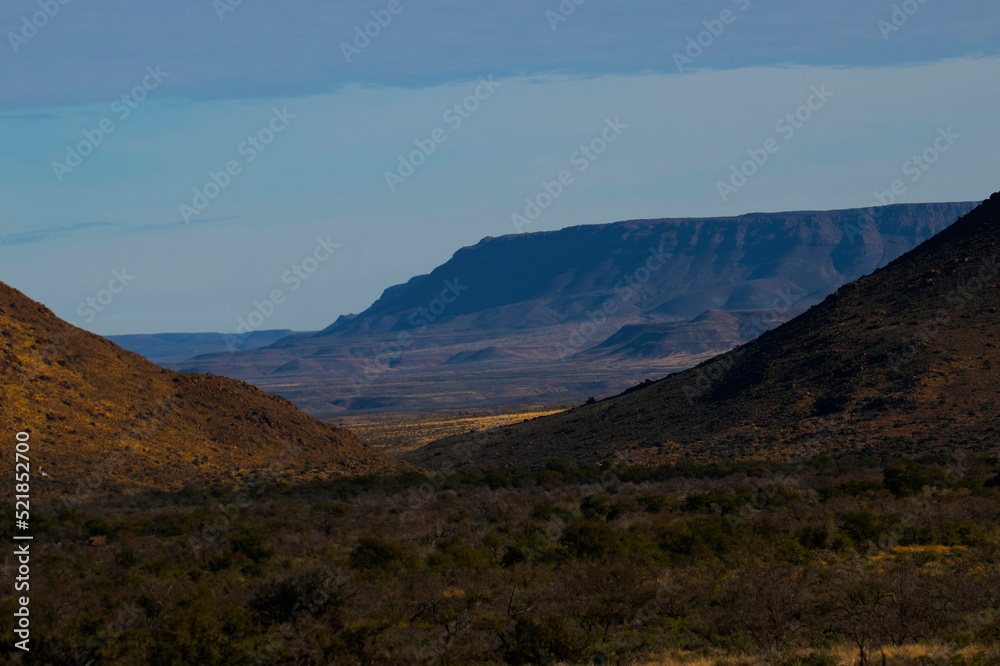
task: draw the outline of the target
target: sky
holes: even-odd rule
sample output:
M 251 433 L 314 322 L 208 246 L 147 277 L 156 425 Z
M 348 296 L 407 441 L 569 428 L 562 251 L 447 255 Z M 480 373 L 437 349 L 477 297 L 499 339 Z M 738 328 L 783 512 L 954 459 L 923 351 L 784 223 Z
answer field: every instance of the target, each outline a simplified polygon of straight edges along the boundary
M 338 0 L 174 0 L 165 4 L 116 0 L 6 0 L 0 10 L 0 277 L 68 321 L 99 334 L 234 331 L 255 311 L 263 329 L 317 330 L 344 314 L 363 311 L 388 287 L 433 270 L 459 249 L 488 237 L 639 218 L 702 217 L 772 211 L 852 208 L 885 202 L 979 201 L 1000 188 L 1000 85 L 1000 15 L 993 0 L 841 0 L 656 0 L 612 3 L 608 0 Z

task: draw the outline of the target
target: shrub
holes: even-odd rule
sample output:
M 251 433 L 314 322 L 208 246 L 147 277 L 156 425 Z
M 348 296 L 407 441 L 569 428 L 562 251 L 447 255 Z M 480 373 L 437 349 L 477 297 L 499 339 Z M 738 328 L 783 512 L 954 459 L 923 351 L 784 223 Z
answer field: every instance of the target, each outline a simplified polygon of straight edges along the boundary
M 371 572 L 391 574 L 414 567 L 418 560 L 411 551 L 401 544 L 394 541 L 372 537 L 362 537 L 349 556 L 349 565 L 354 569 L 366 572 Z
M 910 463 L 906 465 L 893 465 L 883 470 L 884 486 L 897 497 L 904 497 L 919 494 L 926 487 L 932 487 L 946 484 L 948 480 L 947 475 L 942 471 L 917 463 Z
M 506 661 L 513 664 L 548 665 L 559 661 L 578 662 L 583 653 L 584 641 L 574 633 L 566 619 L 552 616 L 538 617 L 524 616 L 516 620 L 512 640 L 508 640 L 508 647 L 504 656 Z
M 576 558 L 587 559 L 599 557 L 617 552 L 620 548 L 620 543 L 617 535 L 613 528 L 602 522 L 591 520 L 581 520 L 570 525 L 560 541 L 560 545 L 569 553 Z
M 343 603 L 343 593 L 341 587 L 331 578 L 317 571 L 288 575 L 278 578 L 273 578 L 262 585 L 249 605 L 267 625 L 285 623 L 298 616 L 307 615 L 319 617 L 328 612 L 338 612 Z
M 558 514 L 563 512 L 562 508 L 552 500 L 546 499 L 535 506 L 532 512 L 531 517 L 538 520 L 546 521 Z
M 655 514 L 660 513 L 669 506 L 669 501 L 666 495 L 653 493 L 645 493 L 636 497 L 636 502 L 648 513 Z
M 263 562 L 272 556 L 274 551 L 267 547 L 265 539 L 263 535 L 259 533 L 251 531 L 242 531 L 233 536 L 231 540 L 231 548 L 234 553 L 242 554 L 255 563 Z
M 467 544 L 461 537 L 452 536 L 446 538 L 437 544 L 438 551 L 427 558 L 427 563 L 431 568 L 446 569 L 465 568 L 480 569 L 492 563 L 493 558 L 489 551 L 474 548 Z
M 869 509 L 844 514 L 841 528 L 845 534 L 851 538 L 855 544 L 859 545 L 871 542 L 877 544 L 883 541 L 888 535 L 891 528 L 900 522 L 898 517 L 894 515 L 877 514 Z
M 580 505 L 580 510 L 584 517 L 590 520 L 605 519 L 612 510 L 607 497 L 603 495 L 589 495 L 583 499 Z
M 682 511 L 693 513 L 721 513 L 726 514 L 736 512 L 748 501 L 745 497 L 743 502 L 730 491 L 724 488 L 714 488 L 704 493 L 692 493 L 686 497 L 682 506 Z

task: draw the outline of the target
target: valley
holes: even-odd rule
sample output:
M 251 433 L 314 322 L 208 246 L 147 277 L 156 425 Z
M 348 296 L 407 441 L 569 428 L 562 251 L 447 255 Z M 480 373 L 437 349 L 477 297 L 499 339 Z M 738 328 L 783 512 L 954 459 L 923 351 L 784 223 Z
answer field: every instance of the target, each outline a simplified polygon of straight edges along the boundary
M 287 335 L 264 347 L 231 353 L 205 353 L 167 366 L 185 372 L 209 372 L 247 381 L 270 393 L 288 398 L 307 413 L 327 421 L 358 414 L 564 407 L 611 396 L 648 379 L 657 379 L 690 367 L 751 340 L 798 315 L 846 283 L 879 268 L 946 227 L 975 206 L 971 203 L 947 203 L 833 211 L 743 215 L 731 218 L 640 220 L 486 239 L 457 253 L 431 272 L 390 288 L 362 314 L 341 316 L 323 331 Z

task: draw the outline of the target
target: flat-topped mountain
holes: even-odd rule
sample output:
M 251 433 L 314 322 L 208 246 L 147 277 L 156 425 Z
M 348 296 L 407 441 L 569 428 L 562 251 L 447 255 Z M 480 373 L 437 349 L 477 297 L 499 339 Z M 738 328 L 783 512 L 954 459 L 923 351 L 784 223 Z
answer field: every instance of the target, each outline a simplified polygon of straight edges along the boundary
M 843 287 L 800 316 L 750 342 L 696 367 L 607 400 L 541 419 L 492 431 L 476 439 L 477 451 L 457 459 L 453 452 L 460 439 L 442 440 L 414 453 L 410 459 L 428 467 L 541 465 L 553 457 L 575 462 L 593 462 L 620 456 L 640 462 L 764 457 L 865 451 L 903 453 L 973 451 L 994 453 L 1000 441 L 1000 291 L 1000 192 L 954 224 L 885 267 Z
M 572 227 L 556 231 L 486 238 L 475 246 L 462 249 L 429 274 L 387 289 L 379 300 L 358 316 L 343 317 L 313 338 L 318 339 L 356 334 L 419 329 L 458 320 L 466 327 L 491 329 L 539 327 L 575 320 L 585 321 L 591 311 L 602 310 L 607 299 L 619 307 L 610 316 L 642 315 L 657 321 L 689 320 L 712 308 L 728 310 L 772 309 L 779 295 L 788 300 L 779 307 L 810 306 L 844 283 L 875 270 L 940 231 L 973 208 L 970 203 L 889 206 L 874 225 L 867 210 L 752 214 L 728 218 L 644 220 Z M 301 338 L 289 338 L 275 345 L 281 347 L 309 344 Z
M 364 411 L 417 411 L 436 409 L 519 408 L 528 405 L 576 404 L 590 396 L 614 395 L 637 381 L 682 369 L 751 339 L 822 300 L 840 286 L 878 268 L 950 225 L 976 204 L 894 205 L 878 209 L 756 214 L 725 218 L 644 220 L 567 228 L 557 231 L 489 238 L 463 249 L 431 273 L 390 288 L 365 312 L 341 317 L 320 333 L 288 336 L 263 349 L 232 354 L 211 354 L 170 366 L 185 371 L 211 372 L 248 380 L 270 392 L 282 394 L 313 415 L 325 418 Z
M 110 489 L 174 488 L 190 484 L 241 484 L 263 479 L 304 481 L 354 474 L 397 471 L 409 467 L 368 447 L 347 431 L 316 420 L 296 409 L 288 400 L 265 393 L 245 383 L 217 376 L 187 375 L 161 368 L 107 340 L 61 321 L 50 310 L 0 282 L 0 425 L 12 440 L 14 432 L 29 432 L 34 495 L 84 497 Z

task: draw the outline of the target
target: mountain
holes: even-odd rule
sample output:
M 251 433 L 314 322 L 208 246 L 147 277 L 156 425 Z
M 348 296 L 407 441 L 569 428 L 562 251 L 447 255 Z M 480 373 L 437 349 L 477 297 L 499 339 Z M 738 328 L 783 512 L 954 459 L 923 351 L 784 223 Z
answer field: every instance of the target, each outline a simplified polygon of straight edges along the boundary
M 688 320 L 711 308 L 730 310 L 769 309 L 779 295 L 802 308 L 820 301 L 837 286 L 872 271 L 941 230 L 975 207 L 970 203 L 887 206 L 877 227 L 862 221 L 871 214 L 866 210 L 756 214 L 728 218 L 645 220 L 573 227 L 555 231 L 487 238 L 474 246 L 457 251 L 453 258 L 429 274 L 390 288 L 366 311 L 354 317 L 342 318 L 312 339 L 412 330 L 459 320 L 465 328 L 531 328 L 587 318 L 588 312 L 601 309 L 609 298 L 620 307 L 611 316 L 641 314 L 658 321 Z M 276 345 L 281 347 L 308 344 L 303 338 L 292 338 Z
M 645 220 L 573 227 L 555 231 L 490 238 L 456 252 L 450 260 L 429 273 L 388 289 L 366 312 L 341 317 L 320 333 L 288 336 L 263 349 L 232 354 L 211 354 L 170 366 L 185 371 L 208 372 L 244 379 L 268 391 L 283 395 L 321 419 L 365 411 L 491 408 L 577 403 L 591 396 L 613 395 L 638 381 L 684 369 L 762 333 L 826 297 L 843 284 L 877 269 L 951 224 L 976 204 L 946 203 L 835 211 L 755 214 L 726 218 Z M 719 311 L 745 313 L 743 323 L 723 321 Z
M 182 361 L 206 354 L 260 349 L 292 334 L 291 330 L 269 330 L 267 331 L 255 331 L 239 336 L 228 335 L 220 333 L 174 333 L 107 336 L 108 339 L 123 348 L 134 352 L 159 365 Z
M 319 422 L 296 409 L 290 401 L 266 394 L 250 385 L 222 377 L 182 374 L 159 367 L 105 339 L 69 325 L 40 304 L 0 282 L 0 426 L 12 441 L 15 432 L 29 432 L 33 495 L 84 497 L 110 489 L 170 489 L 189 484 L 245 483 L 261 479 L 307 481 L 351 474 L 393 472 L 409 466 L 369 448 L 347 431 Z
M 597 357 L 608 358 L 663 358 L 674 354 L 687 356 L 732 348 L 747 341 L 803 312 L 802 308 L 788 308 L 772 312 L 766 310 L 730 311 L 711 309 L 689 321 L 653 324 L 626 325 L 602 343 L 591 349 L 578 355 L 577 358 Z
M 580 463 L 619 457 L 639 462 L 658 462 L 866 452 L 920 453 L 993 452 L 1000 441 L 1000 293 L 1000 192 L 953 225 L 880 270 L 844 286 L 804 314 L 750 342 L 697 367 L 606 400 L 552 416 L 484 433 L 477 438 L 474 459 L 456 460 L 452 453 L 461 439 L 441 440 L 415 452 L 410 459 L 431 468 L 544 465 L 552 457 Z

